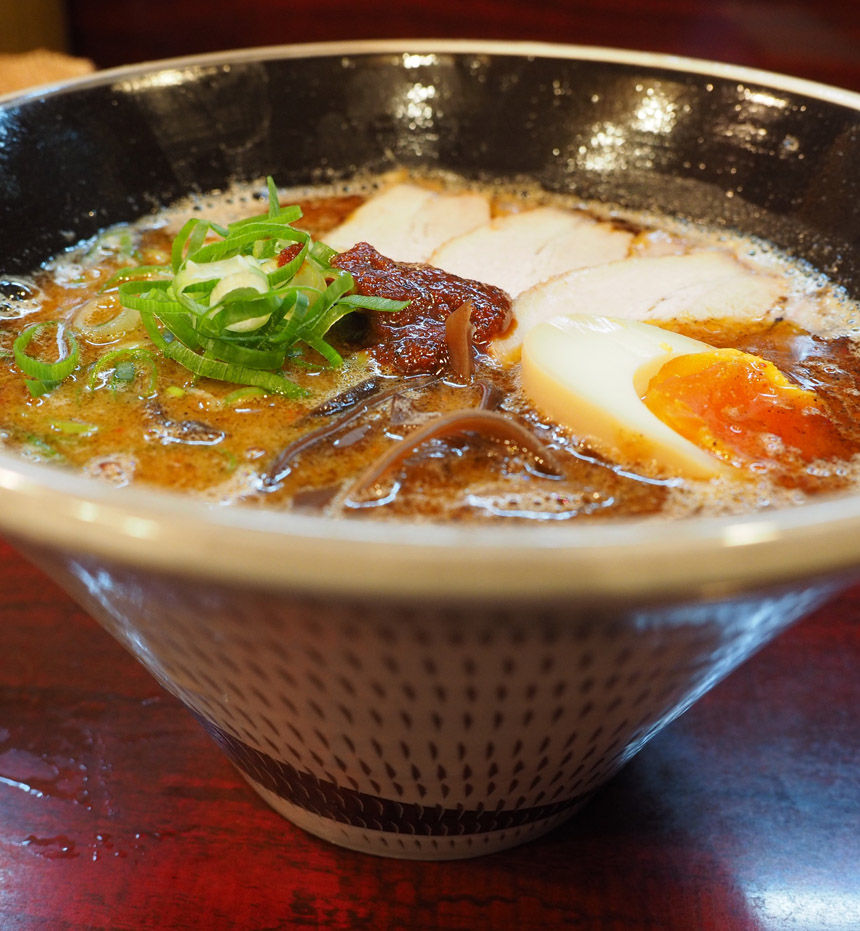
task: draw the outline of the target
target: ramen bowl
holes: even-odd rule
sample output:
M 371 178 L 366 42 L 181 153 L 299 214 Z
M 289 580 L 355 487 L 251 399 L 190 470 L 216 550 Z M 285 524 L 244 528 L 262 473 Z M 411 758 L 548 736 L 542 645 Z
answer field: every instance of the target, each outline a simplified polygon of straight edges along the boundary
M 189 708 L 264 800 L 301 828 L 344 847 L 385 856 L 437 859 L 477 856 L 533 839 L 568 818 L 657 732 L 776 634 L 857 578 L 860 568 L 860 497 L 851 493 L 743 516 L 529 525 L 352 521 L 212 504 L 179 494 L 136 487 L 118 488 L 0 451 L 0 529 L 73 596 Z M 730 66 L 609 50 L 480 42 L 389 42 L 276 48 L 185 59 L 114 70 L 1 102 L 0 204 L 17 222 L 0 226 L 3 274 L 24 274 L 68 244 L 192 193 L 273 174 L 284 186 L 337 181 L 362 172 L 427 166 L 483 182 L 527 180 L 546 188 L 765 238 L 860 297 L 860 251 L 855 203 L 860 186 L 860 96 L 810 83 Z

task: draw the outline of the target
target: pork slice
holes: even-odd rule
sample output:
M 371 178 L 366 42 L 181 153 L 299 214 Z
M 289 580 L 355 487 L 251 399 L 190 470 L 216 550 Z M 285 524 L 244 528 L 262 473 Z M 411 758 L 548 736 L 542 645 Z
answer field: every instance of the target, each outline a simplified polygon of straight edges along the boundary
M 754 269 L 726 251 L 701 251 L 678 255 L 643 256 L 565 273 L 535 286 L 518 296 L 513 303 L 514 325 L 505 337 L 491 342 L 490 350 L 496 358 L 506 361 L 517 360 L 524 335 L 538 323 L 569 314 L 596 315 L 653 322 L 718 319 L 765 320 L 779 315 L 788 292 L 788 282 L 783 277 Z
M 448 193 L 401 182 L 390 187 L 373 196 L 360 206 L 342 224 L 323 237 L 326 243 L 341 253 L 359 242 L 367 242 L 388 258 L 403 262 L 427 262 L 432 252 L 442 243 L 488 221 L 490 216 L 489 198 L 476 193 Z
M 619 260 L 626 256 L 633 237 L 631 233 L 578 212 L 550 207 L 540 207 L 495 218 L 486 224 L 442 244 L 430 257 L 430 263 L 453 274 L 495 285 L 515 296 L 540 282 L 570 270 Z

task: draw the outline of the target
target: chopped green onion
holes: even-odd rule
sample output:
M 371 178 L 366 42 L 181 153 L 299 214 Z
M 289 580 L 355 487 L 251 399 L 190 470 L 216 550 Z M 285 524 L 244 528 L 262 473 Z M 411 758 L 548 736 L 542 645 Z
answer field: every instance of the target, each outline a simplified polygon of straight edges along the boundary
M 66 333 L 62 324 L 53 321 L 34 324 L 21 332 L 13 343 L 13 353 L 17 364 L 27 377 L 27 386 L 32 396 L 38 397 L 54 389 L 76 369 L 80 353 L 77 341 L 71 333 Z M 55 362 L 45 362 L 25 352 L 32 340 L 42 332 L 51 327 L 56 328 L 61 357 Z M 69 341 L 67 347 L 63 342 L 64 337 Z
M 244 387 L 234 390 L 223 397 L 222 402 L 223 406 L 232 406 L 243 401 L 253 398 L 265 396 L 266 392 L 260 387 L 253 386 L 249 387 Z
M 163 351 L 166 356 L 184 366 L 197 375 L 219 380 L 260 387 L 269 392 L 295 398 L 303 395 L 304 391 L 297 385 L 279 374 L 251 368 L 237 364 L 225 362 L 196 353 L 177 340 L 167 344 Z
M 110 301 L 115 300 L 111 294 L 107 299 L 103 297 L 89 300 L 78 310 L 73 319 L 73 325 L 78 332 L 82 333 L 90 340 L 109 341 L 123 335 L 139 324 L 139 315 L 134 309 L 123 306 L 116 301 L 115 307 Z M 102 317 L 101 322 L 94 323 L 92 319 Z
M 132 381 L 135 376 L 135 368 L 134 363 L 129 360 L 123 360 L 125 361 L 118 362 L 114 370 L 114 378 L 119 381 L 128 382 Z
M 160 265 L 141 265 L 137 266 L 127 266 L 120 269 L 113 274 L 102 286 L 101 290 L 104 291 L 108 290 L 123 282 L 134 279 L 136 280 L 143 279 L 149 276 L 153 277 L 164 274 L 168 270 L 168 266 Z
M 155 394 L 157 383 L 157 366 L 152 354 L 147 348 L 131 346 L 116 349 L 106 353 L 89 369 L 88 387 L 92 390 L 96 390 L 100 380 L 105 374 L 110 373 L 109 379 L 105 382 L 115 391 L 121 386 L 126 387 L 135 379 L 139 370 L 149 376 L 144 383 L 144 389 L 138 396 L 143 397 L 150 397 Z
M 307 393 L 284 375 L 284 369 L 302 345 L 315 351 L 330 366 L 340 366 L 343 360 L 324 337 L 337 321 L 356 310 L 399 311 L 409 303 L 356 295 L 353 276 L 330 265 L 334 250 L 291 225 L 302 217 L 299 206 L 281 207 L 273 178 L 267 179 L 269 201 L 267 213 L 234 222 L 225 228 L 196 217 L 186 222 L 174 240 L 169 265 L 122 269 L 109 280 L 124 307 L 138 311 L 149 338 L 163 354 L 196 374 L 293 397 Z M 288 261 L 280 258 L 289 249 Z
M 61 461 L 65 458 L 56 448 L 43 437 L 36 434 L 26 433 L 20 438 L 23 445 L 38 456 L 57 461 Z
M 98 426 L 94 424 L 71 420 L 51 421 L 50 426 L 52 430 L 69 435 L 85 437 L 98 432 Z

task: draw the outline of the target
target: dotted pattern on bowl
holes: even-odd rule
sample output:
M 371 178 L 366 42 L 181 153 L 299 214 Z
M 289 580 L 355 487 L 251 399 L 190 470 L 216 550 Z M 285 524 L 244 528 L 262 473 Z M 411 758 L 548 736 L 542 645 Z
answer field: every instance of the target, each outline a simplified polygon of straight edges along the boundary
M 377 854 L 434 859 L 470 856 L 508 847 L 545 832 L 571 815 L 654 734 L 776 632 L 825 597 L 819 589 L 624 613 L 576 612 L 563 606 L 530 612 L 514 607 L 395 606 L 323 601 L 141 577 L 127 570 L 113 572 L 72 559 L 68 564 L 73 592 L 198 718 L 258 792 L 280 812 L 305 829 L 341 845 Z

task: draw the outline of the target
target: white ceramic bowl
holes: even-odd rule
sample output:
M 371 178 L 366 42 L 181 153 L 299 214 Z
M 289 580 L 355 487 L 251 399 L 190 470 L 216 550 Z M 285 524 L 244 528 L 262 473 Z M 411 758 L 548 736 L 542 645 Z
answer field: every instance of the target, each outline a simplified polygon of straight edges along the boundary
M 480 855 L 538 836 L 569 816 L 658 731 L 770 638 L 858 576 L 860 565 L 860 496 L 841 496 L 740 518 L 630 521 L 545 527 L 393 524 L 213 507 L 186 497 L 136 488 L 119 489 L 0 453 L 0 526 L 9 539 L 61 584 L 190 708 L 262 796 L 294 823 L 337 844 L 382 855 L 436 859 Z M 256 125 L 260 135 L 244 148 L 234 145 L 227 101 L 301 65 L 317 101 L 328 83 L 363 109 L 352 153 L 342 152 L 337 170 L 345 174 L 357 148 L 363 162 L 384 165 L 394 139 L 398 160 L 452 160 L 478 171 L 494 147 L 470 141 L 498 86 L 516 87 L 505 121 L 488 116 L 481 140 L 547 112 L 530 140 L 534 162 L 519 152 L 497 153 L 489 170 L 503 177 L 533 170 L 549 187 L 576 182 L 591 194 L 606 186 L 630 203 L 679 210 L 797 245 L 856 292 L 857 241 L 824 210 L 859 178 L 856 160 L 825 179 L 832 191 L 808 209 L 784 192 L 808 171 L 778 140 L 774 123 L 788 107 L 801 154 L 811 157 L 813 145 L 801 132 L 809 120 L 833 140 L 857 138 L 859 96 L 727 66 L 599 50 L 465 43 L 426 42 L 260 50 L 117 70 L 72 83 L 49 94 L 5 101 L 0 120 L 14 151 L 0 157 L 4 210 L 29 200 L 36 218 L 14 258 L 20 268 L 58 246 L 58 233 L 44 228 L 50 215 L 77 237 L 199 183 L 299 170 L 285 158 L 262 120 L 241 116 L 238 137 Z M 613 169 L 594 173 L 553 153 L 575 152 L 598 99 L 615 87 L 614 112 L 655 85 L 679 98 L 719 102 L 706 122 L 719 152 L 741 170 L 744 192 L 722 170 L 689 168 L 688 154 L 704 124 L 631 139 Z M 27 186 L 31 172 L 69 174 L 97 155 L 102 181 L 64 190 L 62 203 Z M 753 91 L 765 102 L 741 114 L 777 139 L 767 154 L 725 132 L 724 122 Z M 141 121 L 130 147 L 148 144 L 155 155 L 131 167 L 121 145 L 98 148 L 112 128 Z M 409 115 L 400 98 L 419 79 L 436 89 L 428 111 Z M 189 100 L 213 118 L 219 132 L 178 118 Z M 318 133 L 353 117 L 331 106 Z M 48 138 L 64 126 L 66 165 Z

